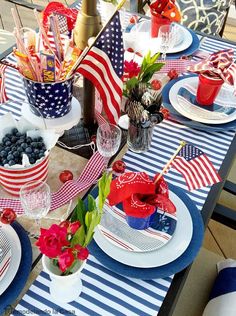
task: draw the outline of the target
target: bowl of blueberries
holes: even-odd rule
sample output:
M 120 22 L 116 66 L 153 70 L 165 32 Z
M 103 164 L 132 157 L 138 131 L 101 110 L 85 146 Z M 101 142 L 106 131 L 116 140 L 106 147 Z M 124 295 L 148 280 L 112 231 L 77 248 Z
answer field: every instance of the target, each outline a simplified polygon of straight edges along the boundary
M 15 126 L 10 127 L 11 125 L 6 128 L 6 122 L 10 122 L 6 120 L 3 125 L 5 128 L 0 131 L 0 184 L 5 191 L 15 196 L 19 196 L 21 186 L 29 181 L 36 180 L 46 181 L 48 173 L 49 154 L 51 149 L 55 144 L 59 136 L 51 131 L 44 131 L 32 129 L 31 131 L 16 124 Z M 6 133 L 2 132 L 6 130 Z

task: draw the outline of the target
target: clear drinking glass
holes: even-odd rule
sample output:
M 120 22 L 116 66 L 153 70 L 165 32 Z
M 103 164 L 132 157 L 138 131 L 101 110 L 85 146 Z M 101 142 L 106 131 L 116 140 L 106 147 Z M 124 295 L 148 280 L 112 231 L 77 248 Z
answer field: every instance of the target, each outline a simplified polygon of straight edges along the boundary
M 96 141 L 98 150 L 103 157 L 109 158 L 113 156 L 118 150 L 121 142 L 121 131 L 119 127 L 115 125 L 107 123 L 99 126 L 97 132 L 97 136 Z
M 171 49 L 175 44 L 176 32 L 176 28 L 175 24 L 172 23 L 168 25 L 164 25 L 160 26 L 158 34 L 158 38 L 160 39 L 160 50 L 162 53 L 162 59 L 165 60 L 166 58 L 166 54 L 170 48 Z
M 24 210 L 26 215 L 35 220 L 35 224 L 30 231 L 30 237 L 38 237 L 40 232 L 41 220 L 44 216 L 46 216 L 50 209 L 51 203 L 51 196 L 50 187 L 45 182 L 41 181 L 30 181 L 21 187 L 20 194 L 20 198 L 21 204 Z

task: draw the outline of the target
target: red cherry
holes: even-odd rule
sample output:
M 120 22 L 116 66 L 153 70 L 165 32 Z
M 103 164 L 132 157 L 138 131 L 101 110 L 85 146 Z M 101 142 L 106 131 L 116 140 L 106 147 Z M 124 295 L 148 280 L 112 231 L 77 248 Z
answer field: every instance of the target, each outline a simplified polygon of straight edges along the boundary
M 16 215 L 15 211 L 11 208 L 4 208 L 2 211 L 1 215 L 0 213 L 0 219 L 3 224 L 10 224 L 16 219 Z
M 73 179 L 73 175 L 71 171 L 67 170 L 65 170 L 61 172 L 59 176 L 60 181 L 63 183 L 67 182 L 68 181 Z
M 119 173 L 123 173 L 125 171 L 126 165 L 122 160 L 118 160 L 114 162 L 112 166 L 112 170 L 115 172 Z
M 168 74 L 167 74 L 170 79 L 170 80 L 178 78 L 178 74 L 176 70 L 177 69 L 172 68 L 174 69 L 169 70 Z
M 133 24 L 137 23 L 137 22 L 139 18 L 138 16 L 134 15 L 130 18 L 130 23 Z
M 162 86 L 162 84 L 160 80 L 154 79 L 156 80 L 152 80 L 151 85 L 152 89 L 155 90 L 160 90 Z

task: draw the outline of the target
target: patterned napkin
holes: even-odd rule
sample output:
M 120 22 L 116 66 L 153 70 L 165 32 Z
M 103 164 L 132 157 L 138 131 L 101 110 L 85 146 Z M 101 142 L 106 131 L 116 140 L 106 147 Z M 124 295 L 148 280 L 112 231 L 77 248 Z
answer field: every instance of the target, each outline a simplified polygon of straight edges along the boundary
M 185 105 L 184 106 L 184 110 L 192 113 L 200 118 L 206 118 L 210 120 L 215 120 L 219 119 L 224 118 L 232 114 L 236 111 L 236 107 L 227 102 L 227 103 L 222 99 L 221 98 L 217 98 L 215 103 L 212 104 L 214 105 L 208 106 L 203 106 L 198 104 L 196 100 L 196 88 L 195 88 L 187 84 L 180 88 L 178 92 L 177 97 L 179 104 Z
M 11 246 L 9 241 L 7 237 L 3 231 L 1 230 L 1 226 L 0 229 L 0 281 L 2 280 L 9 266 L 11 259 Z

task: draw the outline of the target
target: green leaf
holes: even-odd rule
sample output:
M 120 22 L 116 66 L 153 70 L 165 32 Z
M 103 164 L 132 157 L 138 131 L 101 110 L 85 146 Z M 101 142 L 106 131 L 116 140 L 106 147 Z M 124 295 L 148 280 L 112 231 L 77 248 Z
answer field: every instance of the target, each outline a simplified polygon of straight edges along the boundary
M 83 245 L 85 241 L 85 233 L 84 226 L 80 226 L 80 227 L 76 232 L 73 237 L 71 241 L 71 246 L 73 247 L 78 244 Z
M 87 232 L 88 234 L 88 231 L 93 219 L 93 211 L 89 212 L 91 211 L 87 211 L 85 217 L 85 224 Z
M 110 192 L 110 186 L 112 178 L 112 174 L 104 173 L 102 177 L 99 179 L 98 184 L 99 191 L 98 200 L 98 207 L 100 212 L 102 212 L 105 201 L 107 197 Z
M 159 71 L 162 67 L 165 64 L 161 63 L 158 63 L 151 65 L 147 68 L 142 77 L 142 82 L 147 82 L 151 79 L 155 72 Z
M 99 211 L 97 210 L 89 213 L 93 214 L 92 215 L 90 219 L 90 225 L 87 232 L 84 244 L 84 247 L 86 247 L 90 242 L 93 236 L 94 232 L 94 231 L 96 227 L 100 222 L 101 218 L 101 213 L 97 212 Z
M 126 83 L 127 90 L 132 90 L 138 83 L 138 78 L 135 77 L 131 77 L 133 78 L 129 79 Z
M 92 195 L 89 194 L 88 197 L 88 211 L 92 211 L 97 208 L 96 202 Z

